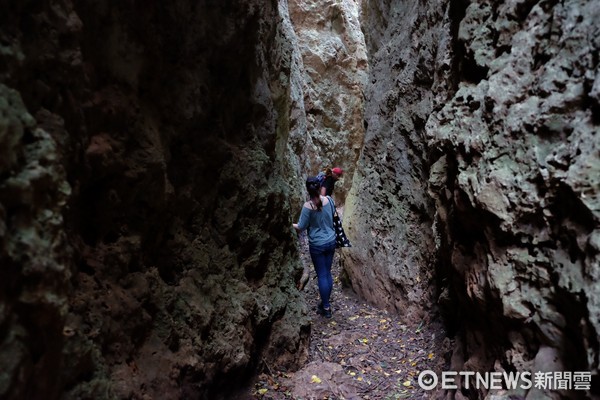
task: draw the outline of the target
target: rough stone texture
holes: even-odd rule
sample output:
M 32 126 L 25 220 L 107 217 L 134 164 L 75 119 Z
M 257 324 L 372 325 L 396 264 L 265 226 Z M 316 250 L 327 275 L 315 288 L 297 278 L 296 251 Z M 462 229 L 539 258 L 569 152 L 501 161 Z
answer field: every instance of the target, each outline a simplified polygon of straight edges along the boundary
M 63 210 L 70 192 L 55 141 L 49 133 L 37 126 L 35 120 L 28 112 L 18 92 L 0 83 L 0 368 L 0 398 L 39 398 L 39 393 L 44 393 L 50 398 L 55 398 L 60 392 L 59 378 L 61 361 L 61 348 L 64 341 L 63 328 L 67 307 L 68 280 L 70 276 L 66 238 L 63 228 Z
M 599 337 L 599 223 L 600 154 L 598 137 L 600 117 L 599 89 L 600 3 L 587 1 L 511 1 L 435 2 L 426 6 L 416 1 L 373 0 L 365 3 L 364 16 L 371 71 L 365 113 L 368 124 L 364 148 L 346 205 L 345 224 L 356 247 L 345 252 L 344 263 L 356 291 L 372 301 L 405 314 L 407 318 L 422 317 L 437 303 L 457 341 L 450 370 L 592 371 L 594 386 L 598 383 Z M 552 393 L 538 391 L 491 393 L 462 388 L 448 398 L 508 398 L 515 395 L 529 398 L 585 397 L 586 392 Z M 599 395 L 596 387 L 588 396 Z M 429 191 L 434 205 L 423 192 Z
M 450 67 L 449 21 L 447 15 L 448 1 L 436 1 L 425 7 L 418 1 L 372 1 L 364 3 L 363 16 L 370 63 L 370 81 L 366 91 L 367 100 L 365 114 L 367 128 L 364 147 L 346 204 L 344 224 L 355 247 L 342 251 L 344 264 L 354 289 L 362 296 L 382 307 L 399 312 L 411 320 L 428 318 L 434 298 L 434 236 L 432 228 L 434 211 L 432 199 L 427 195 L 428 172 L 426 139 L 424 129 L 426 120 L 433 109 L 436 93 L 443 97 Z
M 599 368 L 600 298 L 598 283 L 600 276 L 600 142 L 599 137 L 600 105 L 598 101 L 600 36 L 600 3 L 583 1 L 551 2 L 528 2 L 506 1 L 492 5 L 484 1 L 474 1 L 467 7 L 457 33 L 456 60 L 458 89 L 451 100 L 431 116 L 426 127 L 429 145 L 439 156 L 431 168 L 430 189 L 436 199 L 440 257 L 448 263 L 439 271 L 448 282 L 444 305 L 454 310 L 448 317 L 463 326 L 458 337 L 464 344 L 456 368 L 487 370 L 541 370 L 591 371 L 597 381 Z M 532 399 L 544 395 L 532 389 L 525 398 Z M 547 395 L 557 399 L 557 392 Z
M 297 176 L 307 162 L 293 154 L 303 146 L 306 125 L 297 49 L 285 2 L 234 1 L 112 2 L 57 1 L 41 2 L 0 0 L 0 114 L 0 286 L 0 398 L 40 398 L 216 398 L 241 383 L 262 360 L 279 368 L 292 367 L 305 360 L 309 326 L 296 284 L 301 272 L 292 228 L 290 199 L 300 198 Z
M 336 184 L 335 197 L 342 205 L 350 187 L 355 166 L 362 147 L 364 136 L 363 116 L 364 102 L 364 88 L 366 84 L 368 65 L 365 43 L 359 20 L 360 0 L 339 1 L 333 0 L 289 0 L 290 14 L 293 25 L 298 37 L 298 42 L 303 61 L 304 93 L 304 102 L 306 114 L 306 145 L 300 150 L 307 161 L 306 172 L 314 175 L 326 167 L 339 166 L 345 170 L 344 177 Z

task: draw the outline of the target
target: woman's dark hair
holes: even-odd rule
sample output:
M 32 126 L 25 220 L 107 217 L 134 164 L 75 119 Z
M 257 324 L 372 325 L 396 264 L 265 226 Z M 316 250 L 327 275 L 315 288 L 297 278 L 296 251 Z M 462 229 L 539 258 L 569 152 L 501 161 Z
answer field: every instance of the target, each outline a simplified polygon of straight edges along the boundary
M 320 181 L 315 177 L 308 177 L 306 181 L 306 187 L 309 194 L 310 198 L 315 206 L 316 206 L 318 211 L 321 211 L 322 208 L 322 204 L 320 196 L 320 189 L 321 191 Z

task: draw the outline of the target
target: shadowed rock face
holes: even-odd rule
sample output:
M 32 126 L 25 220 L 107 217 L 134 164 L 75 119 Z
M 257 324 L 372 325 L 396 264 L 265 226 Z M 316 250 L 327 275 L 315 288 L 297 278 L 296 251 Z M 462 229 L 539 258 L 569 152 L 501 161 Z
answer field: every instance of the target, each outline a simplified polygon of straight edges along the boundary
M 66 236 L 63 231 L 63 213 L 70 188 L 65 179 L 65 172 L 59 161 L 59 152 L 56 142 L 48 132 L 36 127 L 35 119 L 28 113 L 18 92 L 0 83 L 0 291 L 0 393 L 3 398 L 30 398 L 29 393 L 44 393 L 52 399 L 62 390 L 58 383 L 61 363 L 61 350 L 64 343 L 63 322 L 67 309 L 70 268 Z
M 573 2 L 563 3 L 501 3 L 492 8 L 484 2 L 474 2 L 467 7 L 457 33 L 456 76 L 458 87 L 451 100 L 431 116 L 426 127 L 430 147 L 441 153 L 431 168 L 430 187 L 437 204 L 441 258 L 447 262 L 439 272 L 448 280 L 446 305 L 453 303 L 452 321 L 464 321 L 463 352 L 455 361 L 455 367 L 493 369 L 591 371 L 597 376 L 599 366 L 600 300 L 598 291 L 600 251 L 597 240 L 600 236 L 600 163 L 598 73 L 600 6 L 597 2 Z M 533 389 L 527 397 L 537 395 Z
M 375 303 L 404 312 L 407 318 L 421 317 L 437 302 L 457 340 L 451 370 L 591 371 L 597 383 L 599 352 L 599 279 L 600 175 L 598 71 L 600 4 L 596 2 L 473 2 L 438 2 L 426 8 L 415 2 L 383 1 L 365 2 L 364 17 L 371 72 L 366 109 L 368 126 L 363 152 L 347 203 L 346 220 L 352 240 L 360 244 L 343 258 L 355 289 Z M 482 398 L 486 393 L 463 389 L 456 397 Z M 542 394 L 537 390 L 529 391 L 528 399 Z M 435 205 L 423 192 L 429 191 Z
M 345 267 L 356 291 L 379 306 L 394 310 L 414 319 L 427 318 L 435 297 L 433 267 L 435 262 L 434 235 L 432 228 L 434 205 L 427 193 L 428 168 L 425 123 L 435 104 L 435 91 L 443 99 L 448 69 L 436 68 L 439 64 L 449 63 L 449 39 L 447 29 L 448 19 L 443 16 L 449 4 L 444 1 L 433 2 L 430 7 L 422 7 L 416 2 L 371 2 L 363 3 L 364 30 L 369 51 L 370 77 L 366 92 L 365 120 L 367 127 L 363 151 L 346 205 L 344 223 L 355 246 L 349 251 L 343 250 Z
M 309 327 L 295 283 L 301 273 L 291 229 L 289 197 L 298 198 L 296 180 L 302 161 L 291 152 L 302 143 L 303 101 L 298 72 L 299 60 L 285 3 L 193 1 L 161 2 L 0 2 L 1 20 L 0 155 L 0 367 L 0 398 L 189 398 L 215 397 L 241 382 L 262 359 L 273 366 L 291 367 L 304 360 Z

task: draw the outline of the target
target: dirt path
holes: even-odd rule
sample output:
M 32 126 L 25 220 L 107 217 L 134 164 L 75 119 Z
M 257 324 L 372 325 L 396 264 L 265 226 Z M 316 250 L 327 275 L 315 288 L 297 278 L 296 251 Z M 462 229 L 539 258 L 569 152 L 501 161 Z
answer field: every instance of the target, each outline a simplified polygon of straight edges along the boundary
M 330 320 L 318 315 L 312 309 L 312 325 L 309 361 L 302 369 L 294 373 L 271 371 L 261 374 L 253 388 L 251 398 L 258 399 L 432 399 L 437 393 L 424 391 L 417 385 L 417 377 L 421 371 L 431 369 L 439 374 L 447 363 L 449 344 L 440 325 L 407 325 L 397 316 L 378 309 L 357 298 L 351 289 L 343 288 L 340 281 L 341 270 L 337 254 L 333 266 L 334 286 L 331 302 L 334 315 Z M 309 280 L 304 290 L 308 305 L 316 305 L 319 300 L 316 277 L 305 250 L 303 262 L 309 265 Z

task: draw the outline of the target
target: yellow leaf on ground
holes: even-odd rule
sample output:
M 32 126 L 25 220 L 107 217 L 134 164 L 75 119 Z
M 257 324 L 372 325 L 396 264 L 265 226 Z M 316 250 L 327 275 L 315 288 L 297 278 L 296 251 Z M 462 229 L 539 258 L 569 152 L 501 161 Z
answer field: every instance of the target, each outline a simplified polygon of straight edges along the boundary
M 322 382 L 322 380 L 318 377 L 316 375 L 312 375 L 311 379 L 311 383 L 316 383 L 318 384 Z
M 430 353 L 428 356 L 429 359 L 433 359 L 434 357 L 434 353 Z
M 382 319 L 378 322 L 382 323 L 386 323 L 388 321 L 386 319 Z
M 411 385 L 411 381 L 404 381 L 402 385 L 406 387 L 412 386 Z
M 356 375 L 356 373 L 351 371 L 350 373 L 349 371 L 349 375 L 354 376 Z
M 349 317 L 348 320 L 353 321 L 359 318 L 359 316 L 352 316 L 354 317 Z
M 259 388 L 258 393 L 261 395 L 263 395 L 267 393 L 268 391 L 268 389 L 264 388 L 260 389 Z
M 362 377 L 358 377 L 357 379 L 358 381 L 362 381 L 364 379 Z

